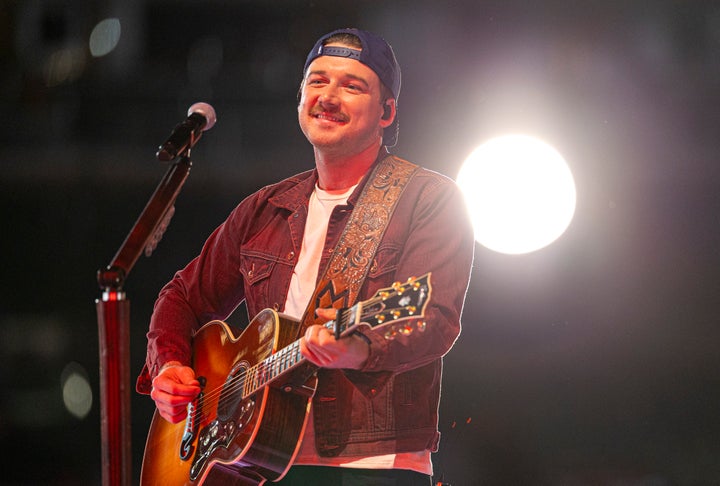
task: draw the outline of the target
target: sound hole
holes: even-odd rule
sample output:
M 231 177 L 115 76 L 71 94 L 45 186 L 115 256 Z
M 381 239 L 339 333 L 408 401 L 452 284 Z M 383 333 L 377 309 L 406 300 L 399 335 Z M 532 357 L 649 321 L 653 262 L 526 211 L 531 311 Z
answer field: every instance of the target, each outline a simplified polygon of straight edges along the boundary
M 246 374 L 248 367 L 246 363 L 241 363 L 234 368 L 228 376 L 221 392 L 218 404 L 217 413 L 218 419 L 222 422 L 233 420 L 237 413 L 238 407 L 243 398 L 243 391 L 245 382 Z

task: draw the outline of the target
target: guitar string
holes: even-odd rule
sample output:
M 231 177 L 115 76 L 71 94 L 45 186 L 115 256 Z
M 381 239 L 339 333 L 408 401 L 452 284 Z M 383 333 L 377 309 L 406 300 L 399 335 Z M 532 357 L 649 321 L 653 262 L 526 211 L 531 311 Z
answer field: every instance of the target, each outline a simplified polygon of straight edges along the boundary
M 231 380 L 230 386 L 226 386 L 228 382 L 203 395 L 201 407 L 196 408 L 191 418 L 195 421 L 200 414 L 204 414 L 209 405 L 219 404 L 224 392 L 227 397 L 233 397 L 243 388 L 243 395 L 240 399 L 251 395 L 271 381 L 299 363 L 303 359 L 299 352 L 299 341 L 296 341 L 252 367 L 248 368 Z M 364 302 L 363 305 L 370 305 L 388 299 L 387 295 L 383 297 L 374 297 Z M 353 308 L 345 310 L 338 321 L 347 323 L 347 318 L 351 317 Z M 248 375 L 252 376 L 254 385 L 250 386 L 250 392 L 244 392 Z M 294 352 L 296 356 L 287 356 L 289 352 Z M 395 293 L 404 294 L 404 288 Z M 332 326 L 332 321 L 325 325 Z M 368 317 L 363 314 L 362 318 Z
M 232 378 L 230 386 L 221 386 L 203 395 L 202 405 L 193 412 L 192 419 L 196 420 L 200 414 L 204 414 L 211 404 L 215 410 L 215 403 L 220 403 L 224 392 L 228 398 L 233 397 L 242 389 L 244 396 L 249 396 L 257 391 L 270 381 L 296 365 L 303 359 L 299 352 L 299 341 L 296 341 L 252 367 L 245 370 L 240 374 Z M 339 319 L 341 326 L 352 314 L 353 308 L 349 308 Z M 253 375 L 249 394 L 244 392 L 248 375 Z M 376 297 L 362 303 L 367 305 L 384 300 L 380 297 Z M 331 321 L 326 326 L 333 325 Z M 293 351 L 295 355 L 288 356 Z
M 220 403 L 224 393 L 228 400 L 233 399 L 238 392 L 242 392 L 243 397 L 249 396 L 257 391 L 270 381 L 301 362 L 303 357 L 299 352 L 299 341 L 295 341 L 252 367 L 246 369 L 241 373 L 231 378 L 229 387 L 227 380 L 223 385 L 212 390 L 203 395 L 202 406 L 195 410 L 192 418 L 195 419 L 211 405 L 215 408 L 215 403 Z M 341 311 L 341 315 L 337 320 L 340 326 L 347 325 L 347 320 L 352 314 L 352 308 Z M 251 376 L 251 384 L 249 393 L 245 393 L 247 376 Z M 326 323 L 326 327 L 334 326 L 334 321 Z
M 241 373 L 231 378 L 229 387 L 227 380 L 223 385 L 203 394 L 201 407 L 196 408 L 191 418 L 195 421 L 211 405 L 215 409 L 215 403 L 219 404 L 224 392 L 227 399 L 233 398 L 239 391 L 243 395 L 241 399 L 256 392 L 268 382 L 301 362 L 303 357 L 299 352 L 299 341 L 295 341 L 252 367 L 248 368 Z M 341 326 L 347 323 L 351 308 L 342 313 L 338 320 Z M 249 392 L 245 393 L 247 376 L 252 376 Z M 334 321 L 330 321 L 326 326 L 332 326 Z
M 298 348 L 296 342 L 272 355 L 254 366 L 243 371 L 229 380 L 230 385 L 228 386 L 228 381 L 204 394 L 202 398 L 201 407 L 196 408 L 192 417 L 194 420 L 212 405 L 212 409 L 218 408 L 214 405 L 219 404 L 224 394 L 227 400 L 234 399 L 240 391 L 241 399 L 254 393 L 258 390 L 273 378 L 272 372 L 281 373 L 276 370 L 277 366 L 277 357 L 282 354 L 285 358 L 292 350 L 289 348 Z M 301 355 L 296 351 L 294 356 L 291 354 L 286 358 L 294 360 L 291 367 L 297 365 L 301 360 Z M 257 383 L 257 386 L 251 385 L 249 393 L 245 394 L 246 382 L 248 375 L 252 376 L 253 383 Z
M 196 408 L 190 418 L 194 421 L 204 414 L 209 405 L 213 405 L 212 409 L 216 409 L 215 403 L 219 404 L 224 392 L 226 397 L 234 399 L 237 393 L 241 392 L 240 400 L 255 393 L 265 385 L 301 362 L 303 358 L 299 351 L 299 341 L 295 341 L 253 366 L 246 369 L 241 373 L 229 379 L 230 386 L 227 380 L 220 386 L 203 394 L 200 407 Z M 387 295 L 383 297 L 375 296 L 361 304 L 369 307 L 390 297 Z M 339 319 L 341 326 L 343 321 L 352 316 L 353 306 L 343 312 Z M 251 386 L 249 393 L 245 392 L 247 376 L 251 376 L 252 383 L 257 384 Z M 395 289 L 395 295 L 404 293 L 404 289 Z M 332 325 L 332 320 L 325 326 Z M 367 315 L 361 315 L 363 320 Z M 288 361 L 292 364 L 287 366 Z

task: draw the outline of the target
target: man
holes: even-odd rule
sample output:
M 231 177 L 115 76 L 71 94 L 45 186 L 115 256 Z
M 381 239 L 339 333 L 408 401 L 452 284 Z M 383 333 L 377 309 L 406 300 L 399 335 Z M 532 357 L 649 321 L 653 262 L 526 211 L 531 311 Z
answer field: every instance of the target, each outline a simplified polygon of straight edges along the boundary
M 199 393 L 200 385 L 191 366 L 191 339 L 194 331 L 212 319 L 226 319 L 243 300 L 251 317 L 268 307 L 301 320 L 309 306 L 310 323 L 300 341 L 300 353 L 318 368 L 318 385 L 304 435 L 291 468 L 278 485 L 430 485 L 432 473 L 430 455 L 439 446 L 438 411 L 443 355 L 449 351 L 460 332 L 460 316 L 469 278 L 474 242 L 461 194 L 451 180 L 388 155 L 386 147 L 395 145 L 398 129 L 397 115 L 401 73 L 392 49 L 382 38 L 363 30 L 342 29 L 321 37 L 308 55 L 299 94 L 298 113 L 299 125 L 314 149 L 315 169 L 263 188 L 243 201 L 208 239 L 200 255 L 174 277 L 160 293 L 150 324 L 146 367 L 138 380 L 138 391 L 151 394 L 162 417 L 173 423 L 186 419 L 186 407 Z M 372 248 L 372 260 L 361 264 L 363 271 L 360 286 L 350 300 L 365 301 L 379 289 L 432 271 L 432 295 L 426 311 L 426 329 L 388 340 L 380 333 L 366 327 L 337 340 L 321 323 L 336 317 L 332 307 L 349 306 L 355 302 L 331 302 L 313 293 L 344 252 L 334 251 L 354 213 L 371 219 L 384 211 L 381 204 L 368 216 L 363 196 L 377 185 L 373 170 L 383 166 L 409 168 L 409 175 L 397 184 L 405 189 L 390 204 L 389 217 L 378 238 L 365 238 Z M 361 260 L 357 246 L 349 244 L 347 252 Z M 348 276 L 345 270 L 331 280 L 334 286 Z

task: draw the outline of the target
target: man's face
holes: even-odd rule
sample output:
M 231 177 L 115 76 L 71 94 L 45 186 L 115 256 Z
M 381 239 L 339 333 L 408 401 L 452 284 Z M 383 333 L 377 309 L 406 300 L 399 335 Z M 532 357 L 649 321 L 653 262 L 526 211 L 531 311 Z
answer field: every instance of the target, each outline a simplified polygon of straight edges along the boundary
M 383 120 L 383 107 L 381 103 L 381 82 L 374 71 L 357 60 L 332 56 L 320 56 L 309 65 L 303 82 L 298 110 L 299 124 L 306 137 L 315 148 L 337 154 L 354 155 L 374 144 L 379 148 L 382 138 L 382 129 L 390 124 L 392 120 Z

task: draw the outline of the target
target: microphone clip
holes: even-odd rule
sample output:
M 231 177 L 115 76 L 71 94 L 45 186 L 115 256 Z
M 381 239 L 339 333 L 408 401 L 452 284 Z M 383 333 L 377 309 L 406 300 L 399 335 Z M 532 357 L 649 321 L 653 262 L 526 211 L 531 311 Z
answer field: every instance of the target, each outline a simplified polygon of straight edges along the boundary
M 188 111 L 188 117 L 174 128 L 167 140 L 159 147 L 156 155 L 158 159 L 165 162 L 173 160 L 179 156 L 187 155 L 192 147 L 198 142 L 201 137 L 203 132 L 209 130 L 216 123 L 216 115 L 214 109 L 208 103 L 195 103 Z

